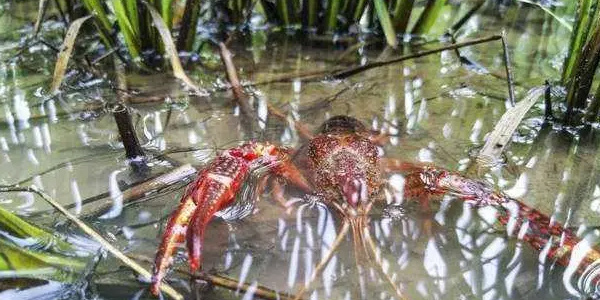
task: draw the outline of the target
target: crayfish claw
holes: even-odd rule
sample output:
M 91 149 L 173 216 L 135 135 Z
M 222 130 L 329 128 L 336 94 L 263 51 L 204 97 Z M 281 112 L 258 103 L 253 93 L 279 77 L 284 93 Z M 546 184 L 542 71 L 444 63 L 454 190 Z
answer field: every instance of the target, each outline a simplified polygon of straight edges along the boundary
M 207 223 L 202 220 L 204 220 L 202 211 L 198 210 L 195 214 L 188 228 L 187 237 L 188 260 L 189 264 L 191 273 L 195 273 L 200 267 L 202 263 L 202 251 L 204 240 L 204 233 Z
M 162 238 L 162 240 L 156 255 L 155 264 L 152 277 L 150 290 L 153 295 L 158 295 L 160 287 L 160 283 L 164 277 L 168 268 L 172 262 L 172 257 L 178 243 L 180 243 L 185 235 L 187 230 L 187 225 L 196 208 L 195 204 L 191 197 L 186 197 L 180 204 L 169 220 Z

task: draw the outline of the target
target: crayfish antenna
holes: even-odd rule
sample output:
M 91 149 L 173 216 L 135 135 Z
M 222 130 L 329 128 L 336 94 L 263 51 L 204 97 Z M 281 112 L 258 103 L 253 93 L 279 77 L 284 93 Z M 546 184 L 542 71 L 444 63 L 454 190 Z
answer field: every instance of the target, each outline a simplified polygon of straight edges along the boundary
M 184 239 L 187 229 L 187 225 L 196 208 L 195 204 L 191 197 L 186 197 L 179 205 L 177 209 L 170 218 L 168 222 L 164 234 L 163 232 L 162 240 L 157 253 L 152 277 L 150 290 L 153 295 L 159 295 L 160 283 L 164 277 L 167 269 L 171 265 L 173 253 L 178 244 Z
M 402 293 L 401 289 L 397 286 L 393 279 L 384 268 L 382 259 L 380 255 L 377 255 L 377 246 L 374 241 L 369 231 L 368 227 L 363 227 L 363 237 L 368 247 L 365 246 L 371 253 L 374 258 L 376 266 L 378 270 L 390 286 L 394 291 L 398 299 L 407 300 L 406 296 Z
M 347 234 L 350 228 L 350 222 L 344 221 L 343 225 L 326 255 L 322 258 L 320 262 L 313 271 L 309 282 L 304 285 L 296 294 L 293 300 L 300 300 L 306 292 L 310 290 L 311 285 L 315 282 L 317 278 L 328 264 L 339 247 L 342 241 Z

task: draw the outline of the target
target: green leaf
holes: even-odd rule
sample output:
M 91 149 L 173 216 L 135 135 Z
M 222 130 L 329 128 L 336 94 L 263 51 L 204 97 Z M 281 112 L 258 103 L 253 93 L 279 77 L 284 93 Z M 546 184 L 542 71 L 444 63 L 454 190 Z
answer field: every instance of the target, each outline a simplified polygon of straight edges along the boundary
M 384 32 L 388 45 L 392 47 L 396 47 L 398 43 L 395 31 L 390 18 L 390 15 L 386 7 L 386 3 L 382 0 L 374 0 L 374 4 L 377 15 L 380 23 Z
M 417 35 L 422 34 L 427 34 L 433 25 L 434 25 L 438 18 L 446 1 L 447 0 L 429 0 L 425 8 L 414 27 L 412 33 Z
M 0 207 L 0 228 L 6 230 L 9 234 L 17 236 L 21 238 L 32 238 L 37 240 L 45 246 L 42 248 L 49 248 L 52 252 L 61 253 L 74 252 L 72 245 L 60 239 L 54 235 L 44 230 L 25 221 L 19 217 Z
M 121 0 L 113 0 L 113 6 L 115 13 L 116 18 L 119 25 L 120 30 L 123 35 L 126 45 L 131 55 L 134 60 L 138 60 L 140 56 L 140 50 L 141 46 L 140 37 L 136 32 L 130 20 L 126 9 Z
M 73 271 L 79 271 L 85 268 L 86 264 L 78 258 L 29 250 L 15 245 L 0 238 L 0 270 L 6 271 L 9 270 L 15 271 L 37 269 L 51 267 Z

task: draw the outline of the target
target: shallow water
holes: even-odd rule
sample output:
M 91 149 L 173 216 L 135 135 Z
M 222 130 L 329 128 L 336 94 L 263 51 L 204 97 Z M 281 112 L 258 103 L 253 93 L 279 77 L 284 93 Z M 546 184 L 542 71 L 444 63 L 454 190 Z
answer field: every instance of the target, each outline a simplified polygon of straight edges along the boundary
M 122 207 L 117 199 L 127 187 L 187 163 L 201 168 L 221 150 L 251 139 L 268 140 L 294 149 L 303 143 L 289 121 L 303 122 L 313 131 L 330 116 L 347 115 L 356 117 L 372 129 L 396 136 L 381 149 L 385 156 L 401 160 L 431 163 L 452 170 L 465 171 L 471 155 L 482 143 L 509 105 L 500 41 L 459 50 L 474 63 L 462 65 L 454 50 L 366 71 L 343 80 L 313 80 L 267 83 L 281 76 L 393 58 L 402 54 L 437 47 L 437 43 L 391 51 L 368 45 L 346 55 L 346 47 L 288 37 L 277 33 L 245 42 L 243 37 L 231 47 L 242 80 L 263 83 L 247 89 L 252 93 L 252 103 L 262 121 L 249 122 L 232 101 L 232 94 L 219 88 L 226 79 L 222 70 L 190 70 L 193 79 L 212 91 L 209 97 L 189 96 L 177 81 L 165 75 L 127 75 L 128 86 L 137 92 L 130 106 L 137 134 L 149 158 L 149 173 L 137 174 L 128 167 L 113 117 L 104 108 L 105 104 L 121 97 L 105 81 L 89 80 L 86 73 L 71 76 L 65 93 L 51 99 L 42 93 L 51 79 L 53 51 L 45 46 L 31 47 L 20 60 L 11 59 L 18 47 L 16 30 L 30 31 L 19 17 L 30 18 L 17 9 L 1 16 L 0 62 L 0 170 L 0 184 L 36 184 L 80 216 L 126 253 L 137 258 L 153 258 L 168 214 L 175 208 L 189 178 Z M 452 196 L 433 200 L 434 217 L 422 213 L 416 204 L 402 198 L 402 174 L 385 174 L 390 183 L 373 212 L 368 226 L 376 242 L 386 269 L 408 299 L 559 299 L 580 297 L 594 287 L 580 282 L 580 276 L 550 262 L 540 263 L 539 253 L 516 238 L 516 234 L 489 223 L 491 208 L 475 209 Z M 208 228 L 204 252 L 204 270 L 211 270 L 254 286 L 258 285 L 291 294 L 304 284 L 334 239 L 342 220 L 328 208 L 308 201 L 308 196 L 293 190 L 284 194 L 291 207 L 284 209 L 267 193 L 260 195 L 255 214 L 236 222 L 213 221 Z M 588 139 L 543 126 L 543 104 L 538 104 L 529 112 L 506 154 L 506 166 L 470 176 L 486 180 L 504 192 L 549 215 L 593 242 L 598 238 L 600 190 L 597 132 L 592 130 Z M 517 85 L 517 100 L 525 96 L 527 90 L 561 74 L 554 64 L 564 49 L 565 32 L 537 9 L 510 10 L 501 21 L 488 8 L 469 22 L 457 40 L 472 39 L 507 29 Z M 356 264 L 352 239 L 347 237 L 317 282 L 308 299 L 391 299 L 394 294 L 375 269 Z M 82 276 L 65 297 L 116 299 L 149 297 L 147 285 L 110 255 L 104 255 L 88 276 Z M 0 205 L 36 223 L 66 235 L 83 235 L 39 199 L 25 193 L 0 193 Z M 252 293 L 205 287 L 200 281 L 190 285 L 189 274 L 172 272 L 168 277 L 180 292 L 206 299 L 253 299 Z M 50 23 L 46 29 L 49 41 L 58 45 L 60 24 Z M 285 112 L 286 121 L 266 113 L 266 102 Z M 91 213 L 108 202 L 110 219 Z M 175 266 L 187 271 L 184 251 L 178 253 Z M 422 227 L 433 218 L 433 234 L 427 235 Z M 13 291 L 0 292 L 0 298 L 9 297 Z

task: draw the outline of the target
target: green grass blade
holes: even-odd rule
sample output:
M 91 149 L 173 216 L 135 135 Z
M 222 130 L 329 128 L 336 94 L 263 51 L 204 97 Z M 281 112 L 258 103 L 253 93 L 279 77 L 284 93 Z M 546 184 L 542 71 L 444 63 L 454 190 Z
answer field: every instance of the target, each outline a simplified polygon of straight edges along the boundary
M 390 15 L 387 9 L 386 4 L 383 0 L 373 0 L 376 13 L 378 17 L 381 26 L 384 32 L 385 37 L 388 45 L 392 47 L 396 47 L 398 43 L 395 31 L 390 18 Z
M 127 9 L 125 7 L 122 0 L 113 0 L 113 6 L 118 25 L 119 25 L 120 31 L 124 38 L 127 47 L 134 61 L 139 61 L 140 55 L 141 44 L 141 40 L 139 36 L 137 36 L 128 17 Z
M 125 0 L 125 5 L 127 16 L 129 22 L 134 36 L 140 36 L 139 19 L 139 15 L 137 1 L 133 0 Z
M 81 270 L 85 268 L 85 263 L 78 259 L 66 256 L 57 255 L 34 251 L 19 247 L 0 238 L 0 257 L 2 257 L 3 261 L 0 266 L 6 268 L 2 270 L 14 270 L 35 269 L 47 267 L 54 267 L 63 269 L 67 269 L 75 271 Z
M 595 28 L 584 48 L 584 50 L 581 55 L 580 62 L 576 75 L 579 82 L 578 90 L 576 91 L 577 97 L 575 104 L 576 108 L 583 108 L 587 101 L 590 91 L 592 87 L 594 78 L 600 62 L 600 26 Z
M 90 15 L 94 16 L 94 26 L 96 27 L 101 39 L 107 48 L 113 48 L 115 44 L 110 36 L 110 32 L 112 31 L 112 24 L 108 17 L 108 13 L 102 4 L 103 3 L 96 0 L 82 0 L 85 8 Z
M 580 0 L 578 4 L 575 26 L 572 32 L 568 55 L 563 65 L 563 71 L 561 80 L 563 84 L 568 84 L 572 81 L 574 74 L 573 75 L 574 68 L 578 61 L 589 33 L 590 11 L 593 0 Z
M 100 25 L 105 32 L 109 32 L 113 29 L 107 13 L 101 1 L 97 0 L 82 0 L 84 6 L 88 11 L 92 15 L 97 19 Z
M 19 217 L 0 207 L 0 227 L 12 235 L 15 235 L 21 238 L 33 238 L 46 245 L 51 245 L 51 247 L 55 249 L 54 252 L 61 252 L 59 253 L 72 252 L 74 249 L 70 244 L 56 237 L 52 234 L 25 221 Z
M 317 0 L 305 0 L 304 3 L 303 15 L 304 14 L 303 20 L 304 24 L 303 24 L 305 28 L 312 28 L 316 27 L 316 26 L 318 11 L 319 6 L 318 5 Z
M 408 25 L 413 8 L 414 0 L 398 0 L 394 8 L 392 21 L 395 29 L 398 33 L 402 34 L 406 33 Z
M 356 22 L 360 21 L 360 19 L 364 13 L 364 12 L 366 8 L 367 0 L 359 0 L 354 10 L 353 21 Z
M 275 2 L 277 2 L 277 10 L 283 24 L 286 27 L 290 26 L 291 22 L 290 12 L 288 8 L 288 1 L 286 0 L 280 0 Z
M 200 0 L 187 0 L 181 24 L 185 24 L 180 28 L 179 36 L 177 42 L 177 46 L 180 50 L 187 51 L 191 51 L 194 43 L 196 33 L 196 29 L 199 17 L 200 9 Z
M 425 7 L 425 8 L 414 27 L 412 31 L 413 34 L 418 35 L 427 34 L 431 28 L 435 23 L 439 17 L 443 7 L 447 0 L 429 0 Z
M 174 0 L 161 0 L 160 9 L 161 7 L 161 15 L 166 25 L 169 30 L 172 29 L 172 1 Z
M 326 14 L 326 21 L 324 31 L 327 32 L 332 32 L 336 30 L 337 28 L 337 21 L 338 15 L 340 8 L 341 0 L 330 0 L 327 7 Z
M 181 80 L 186 84 L 195 92 L 199 94 L 206 94 L 206 92 L 197 87 L 185 73 L 179 59 L 177 51 L 173 41 L 169 30 L 156 9 L 149 4 L 146 3 L 146 6 L 152 18 L 154 26 L 156 27 L 162 39 L 165 49 L 166 54 L 170 59 L 171 64 L 173 71 L 175 77 Z
M 70 56 L 74 47 L 75 40 L 83 23 L 88 20 L 92 16 L 87 16 L 78 19 L 72 22 L 67 32 L 59 53 L 55 67 L 53 76 L 53 80 L 50 87 L 50 93 L 55 94 L 57 93 L 64 77 Z

